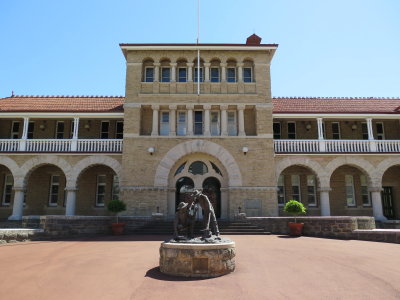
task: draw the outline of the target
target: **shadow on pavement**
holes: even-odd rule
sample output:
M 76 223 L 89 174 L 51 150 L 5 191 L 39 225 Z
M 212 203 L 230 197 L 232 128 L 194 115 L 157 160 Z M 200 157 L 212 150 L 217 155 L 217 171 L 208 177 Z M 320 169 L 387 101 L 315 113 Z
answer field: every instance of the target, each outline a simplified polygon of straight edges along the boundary
M 165 281 L 197 281 L 210 279 L 212 278 L 198 278 L 182 277 L 169 275 L 165 274 L 160 271 L 159 267 L 155 267 L 147 271 L 145 277 L 149 277 L 153 279 Z
M 297 236 L 283 235 L 278 235 L 279 238 L 286 238 L 290 239 L 295 238 L 299 238 L 302 236 Z

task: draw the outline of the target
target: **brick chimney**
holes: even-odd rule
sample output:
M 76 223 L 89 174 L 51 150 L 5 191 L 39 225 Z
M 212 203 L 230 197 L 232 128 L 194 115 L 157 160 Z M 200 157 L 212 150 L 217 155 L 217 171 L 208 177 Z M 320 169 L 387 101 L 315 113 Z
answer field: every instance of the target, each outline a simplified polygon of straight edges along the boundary
M 252 35 L 248 37 L 246 41 L 246 45 L 260 45 L 262 38 L 256 35 L 257 34 L 252 34 Z

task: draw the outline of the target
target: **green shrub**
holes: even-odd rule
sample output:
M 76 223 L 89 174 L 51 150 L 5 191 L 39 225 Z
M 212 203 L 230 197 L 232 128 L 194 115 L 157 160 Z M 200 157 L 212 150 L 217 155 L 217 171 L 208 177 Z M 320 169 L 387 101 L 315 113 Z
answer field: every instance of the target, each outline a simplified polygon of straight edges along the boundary
M 306 209 L 302 203 L 295 200 L 290 200 L 285 204 L 284 209 L 285 212 L 292 215 L 296 217 L 297 216 L 302 214 L 306 214 Z M 296 219 L 295 217 L 295 221 L 296 223 Z
M 126 203 L 120 200 L 113 200 L 108 203 L 107 208 L 109 211 L 115 213 L 117 218 L 117 224 L 118 222 L 118 213 L 126 210 Z

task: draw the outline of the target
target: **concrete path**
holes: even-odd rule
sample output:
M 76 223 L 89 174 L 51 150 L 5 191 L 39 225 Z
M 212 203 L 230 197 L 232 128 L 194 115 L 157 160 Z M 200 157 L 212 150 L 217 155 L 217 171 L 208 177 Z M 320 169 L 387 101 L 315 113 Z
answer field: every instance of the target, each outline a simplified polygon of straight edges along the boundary
M 237 270 L 232 274 L 218 278 L 201 280 L 189 280 L 163 275 L 158 270 L 158 249 L 163 236 L 141 236 L 107 237 L 91 239 L 50 242 L 31 242 L 0 245 L 0 299 L 50 299 L 55 300 L 70 299 L 157 299 L 164 300 L 187 299 L 247 299 L 400 299 L 400 245 L 396 244 L 356 241 L 333 240 L 303 237 L 299 238 L 288 238 L 284 236 L 268 235 L 270 236 L 233 236 L 237 247 Z

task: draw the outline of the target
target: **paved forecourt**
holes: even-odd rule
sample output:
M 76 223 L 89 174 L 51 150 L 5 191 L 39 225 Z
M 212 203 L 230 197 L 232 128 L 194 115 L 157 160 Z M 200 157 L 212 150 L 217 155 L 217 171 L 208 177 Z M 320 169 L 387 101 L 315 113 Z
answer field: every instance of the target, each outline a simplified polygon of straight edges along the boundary
M 173 277 L 162 274 L 158 271 L 159 250 L 160 242 L 167 237 L 159 236 L 138 236 L 106 237 L 89 239 L 43 242 L 31 242 L 0 245 L 0 299 L 162 299 L 166 297 L 173 299 L 376 299 L 400 299 L 400 245 L 396 244 L 348 240 L 335 240 L 305 237 L 291 238 L 284 236 L 268 235 L 270 236 L 236 236 L 230 237 L 237 243 L 236 272 L 218 278 L 198 280 Z

